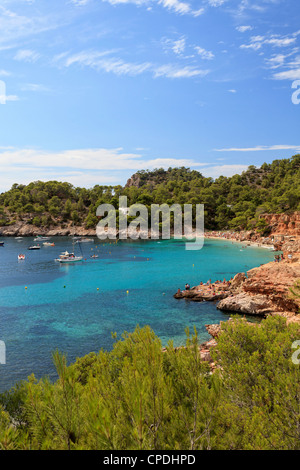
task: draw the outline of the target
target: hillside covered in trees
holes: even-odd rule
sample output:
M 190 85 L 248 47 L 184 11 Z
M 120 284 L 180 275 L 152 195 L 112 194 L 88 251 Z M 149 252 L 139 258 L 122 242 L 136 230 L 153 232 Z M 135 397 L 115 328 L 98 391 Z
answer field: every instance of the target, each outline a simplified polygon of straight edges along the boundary
M 90 189 L 75 187 L 70 184 L 53 181 L 45 182 L 37 181 L 26 185 L 14 184 L 10 190 L 0 195 L 0 227 L 12 225 L 18 221 L 44 228 L 73 225 L 94 229 L 97 223 L 96 210 L 100 204 L 109 203 L 118 209 L 119 196 L 124 195 L 128 197 L 128 204 L 141 203 L 149 207 L 153 204 L 205 204 L 205 228 L 209 230 L 248 230 L 255 229 L 263 232 L 267 229 L 264 219 L 259 216 L 268 213 L 287 213 L 300 210 L 300 154 L 288 159 L 275 160 L 270 164 L 265 163 L 259 168 L 251 166 L 243 174 L 230 177 L 221 176 L 215 180 L 203 176 L 200 172 L 186 168 L 157 169 L 153 171 L 140 171 L 133 175 L 125 186 L 103 186 L 97 185 Z

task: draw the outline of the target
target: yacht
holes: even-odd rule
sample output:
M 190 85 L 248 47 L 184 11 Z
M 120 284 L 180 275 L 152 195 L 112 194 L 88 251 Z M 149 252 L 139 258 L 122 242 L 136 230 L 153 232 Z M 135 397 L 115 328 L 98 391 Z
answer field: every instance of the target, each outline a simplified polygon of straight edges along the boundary
M 56 261 L 60 262 L 61 263 L 72 263 L 82 261 L 83 257 L 81 256 L 75 256 L 75 254 L 74 253 L 70 253 L 67 251 L 65 252 L 63 252 Z

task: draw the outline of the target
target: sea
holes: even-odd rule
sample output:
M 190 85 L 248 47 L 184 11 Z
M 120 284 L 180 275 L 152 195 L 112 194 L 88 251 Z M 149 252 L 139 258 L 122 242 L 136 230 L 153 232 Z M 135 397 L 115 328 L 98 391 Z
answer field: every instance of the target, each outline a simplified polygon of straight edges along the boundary
M 3 236 L 4 245 L 0 250 L 0 343 L 5 349 L 5 364 L 0 364 L 0 392 L 7 390 L 33 373 L 37 379 L 47 376 L 52 380 L 57 379 L 51 353 L 58 350 L 65 354 L 69 363 L 93 351 L 111 350 L 114 342 L 113 333 L 120 339 L 123 332 L 133 332 L 135 327 L 149 325 L 165 347 L 171 339 L 175 347 L 185 344 L 187 326 L 191 332 L 196 326 L 200 343 L 211 339 L 204 326 L 228 320 L 229 314 L 218 310 L 214 302 L 195 302 L 182 299 L 178 301 L 172 296 L 187 283 L 192 287 L 202 282 L 229 279 L 239 272 L 245 272 L 252 268 L 273 260 L 275 254 L 269 249 L 224 240 L 206 239 L 202 250 L 186 250 L 185 240 L 173 240 L 102 241 L 96 238 L 90 243 L 75 244 L 75 254 L 83 254 L 82 262 L 71 264 L 61 264 L 55 261 L 63 251 L 73 252 L 72 237 L 52 237 L 55 246 L 41 246 L 40 250 L 28 250 L 29 245 L 36 244 L 29 236 L 20 240 Z M 25 254 L 25 260 L 19 261 L 18 254 Z

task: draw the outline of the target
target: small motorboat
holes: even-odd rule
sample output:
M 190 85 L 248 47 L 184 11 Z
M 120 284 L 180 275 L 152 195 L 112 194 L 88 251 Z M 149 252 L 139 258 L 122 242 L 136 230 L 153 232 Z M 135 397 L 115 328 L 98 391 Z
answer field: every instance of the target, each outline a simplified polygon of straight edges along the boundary
M 92 257 L 90 258 L 96 259 L 94 258 L 99 258 L 99 256 L 95 254 L 90 256 Z
M 74 253 L 70 253 L 66 251 L 66 252 L 61 253 L 61 254 L 58 259 L 55 260 L 61 263 L 71 263 L 78 262 L 83 260 L 83 257 L 81 256 L 75 256 L 75 254 Z
M 92 238 L 81 238 L 77 240 L 76 243 L 94 243 L 94 239 Z
M 18 260 L 25 260 L 25 255 L 23 254 L 19 254 L 18 256 Z
M 45 242 L 44 241 L 43 246 L 55 246 L 55 244 L 50 242 Z
M 74 253 L 70 253 L 66 251 L 67 252 L 62 253 L 58 259 L 56 261 L 60 262 L 61 263 L 71 263 L 78 262 L 83 260 L 83 257 L 81 256 L 75 256 L 75 254 Z
M 28 250 L 39 250 L 41 248 L 40 245 L 35 245 L 28 247 Z
M 34 238 L 34 241 L 46 241 L 50 239 L 50 237 L 40 236 L 36 236 L 38 237 Z
M 4 246 L 4 241 L 0 241 L 0 246 Z

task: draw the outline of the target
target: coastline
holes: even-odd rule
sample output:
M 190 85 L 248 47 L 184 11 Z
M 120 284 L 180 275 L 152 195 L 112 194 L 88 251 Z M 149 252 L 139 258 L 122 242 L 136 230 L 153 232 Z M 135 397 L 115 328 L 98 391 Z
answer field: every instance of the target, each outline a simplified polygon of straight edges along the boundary
M 300 240 L 298 236 L 292 238 L 287 235 L 285 240 L 280 243 L 276 242 L 275 235 L 267 238 L 260 237 L 255 233 L 255 241 L 241 232 L 205 232 L 205 239 L 223 240 L 240 243 L 246 248 L 247 246 L 270 249 L 277 253 L 272 262 L 263 264 L 246 272 L 237 273 L 231 280 L 220 280 L 213 283 L 206 282 L 182 291 L 178 291 L 174 295 L 174 299 L 184 299 L 190 301 L 202 302 L 204 301 L 217 302 L 217 308 L 225 312 L 244 315 L 252 315 L 264 318 L 269 315 L 280 315 L 285 317 L 288 322 L 300 322 L 300 301 L 291 295 L 291 289 L 300 278 Z

